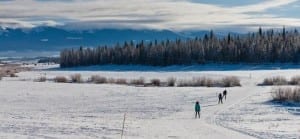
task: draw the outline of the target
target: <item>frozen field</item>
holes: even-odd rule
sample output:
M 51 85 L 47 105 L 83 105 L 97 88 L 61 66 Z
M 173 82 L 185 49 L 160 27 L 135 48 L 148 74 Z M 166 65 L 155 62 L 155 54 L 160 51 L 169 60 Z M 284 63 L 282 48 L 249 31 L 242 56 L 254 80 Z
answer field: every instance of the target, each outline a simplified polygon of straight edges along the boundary
M 266 139 L 275 138 L 283 138 L 300 139 L 300 104 L 288 105 L 271 102 L 270 87 L 255 86 L 259 83 L 266 77 L 281 75 L 289 78 L 295 75 L 300 75 L 300 70 L 255 70 L 249 71 L 245 70 L 225 71 L 181 71 L 177 72 L 167 71 L 135 71 L 116 71 L 112 72 L 104 71 L 49 71 L 41 70 L 35 71 L 19 73 L 19 78 L 4 78 L 0 83 L 0 138 L 91 138 L 116 139 L 121 138 L 122 126 L 124 115 L 126 113 L 125 129 L 123 138 L 131 139 L 135 139 L 145 138 L 150 139 L 155 138 L 210 139 L 237 139 L 260 138 Z M 220 78 L 226 76 L 237 76 L 241 79 L 242 87 L 227 88 L 228 92 L 228 97 L 224 104 L 218 106 L 217 101 L 216 93 L 222 92 L 224 88 L 186 87 L 138 87 L 114 85 L 78 84 L 70 84 L 46 82 L 43 83 L 33 82 L 34 79 L 41 76 L 46 76 L 52 78 L 58 75 L 68 76 L 75 73 L 81 73 L 84 78 L 97 74 L 107 77 L 125 78 L 129 79 L 141 77 L 148 79 L 156 78 L 165 79 L 169 77 L 175 77 L 179 79 L 189 78 L 203 76 L 214 78 Z M 201 115 L 201 119 L 194 119 L 194 104 L 196 100 L 199 100 L 202 107 Z

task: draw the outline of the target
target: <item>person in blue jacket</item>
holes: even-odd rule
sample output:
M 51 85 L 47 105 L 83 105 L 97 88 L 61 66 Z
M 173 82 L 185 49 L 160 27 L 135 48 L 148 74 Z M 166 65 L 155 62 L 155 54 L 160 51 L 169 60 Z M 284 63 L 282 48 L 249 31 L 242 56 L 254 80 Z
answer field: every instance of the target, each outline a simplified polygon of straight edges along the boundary
M 197 114 L 199 119 L 200 117 L 200 113 L 201 109 L 200 105 L 198 101 L 196 101 L 195 108 L 195 118 L 197 118 Z

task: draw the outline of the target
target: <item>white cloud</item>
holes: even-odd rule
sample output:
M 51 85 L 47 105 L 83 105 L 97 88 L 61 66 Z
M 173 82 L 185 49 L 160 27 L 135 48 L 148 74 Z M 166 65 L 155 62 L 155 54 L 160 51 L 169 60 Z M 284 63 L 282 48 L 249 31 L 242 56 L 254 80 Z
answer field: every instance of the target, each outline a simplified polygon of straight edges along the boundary
M 294 2 L 299 1 L 297 0 L 266 0 L 260 3 L 246 6 L 236 7 L 233 9 L 236 10 L 238 12 L 262 12 L 268 9 L 273 8 L 279 7 L 285 5 L 287 5 Z
M 300 26 L 300 19 L 294 18 L 280 18 L 275 15 L 269 15 L 264 13 L 267 9 L 276 8 L 296 2 L 298 0 L 264 0 L 259 3 L 251 5 L 231 7 L 225 7 L 209 4 L 193 3 L 186 0 L 101 0 L 46 0 L 46 2 L 42 0 L 16 0 L 13 1 L 0 2 L 0 24 L 8 26 L 10 25 L 19 26 L 32 27 L 42 25 L 60 25 L 64 24 L 69 27 L 78 27 L 83 28 L 100 27 L 123 28 L 121 27 L 132 28 L 144 28 L 167 29 L 178 30 L 201 29 L 221 28 L 225 26 L 243 26 L 247 27 L 258 26 L 267 26 L 276 27 L 285 25 L 288 26 Z

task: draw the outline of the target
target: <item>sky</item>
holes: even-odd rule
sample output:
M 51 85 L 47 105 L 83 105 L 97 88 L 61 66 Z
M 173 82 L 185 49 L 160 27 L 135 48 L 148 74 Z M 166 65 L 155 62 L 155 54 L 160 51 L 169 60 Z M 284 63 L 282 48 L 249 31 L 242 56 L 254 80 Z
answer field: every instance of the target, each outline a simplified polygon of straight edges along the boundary
M 280 28 L 284 26 L 289 27 L 300 27 L 300 0 L 0 0 L 0 27 L 5 28 L 29 28 L 41 26 L 58 26 L 66 28 L 75 29 L 108 28 L 154 29 L 164 29 L 176 31 L 203 30 L 215 29 L 224 30 L 247 30 L 256 29 L 260 26 L 264 28 Z

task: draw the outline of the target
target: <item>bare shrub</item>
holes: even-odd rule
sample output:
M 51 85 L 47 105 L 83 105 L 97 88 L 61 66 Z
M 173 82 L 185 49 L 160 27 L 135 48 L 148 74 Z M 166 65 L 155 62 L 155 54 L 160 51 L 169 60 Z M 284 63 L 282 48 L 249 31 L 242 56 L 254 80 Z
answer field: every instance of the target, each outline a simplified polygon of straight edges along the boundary
M 221 82 L 223 86 L 221 87 L 230 87 L 241 86 L 240 81 L 241 80 L 237 77 L 233 76 L 228 76 L 230 77 L 226 77 L 221 80 Z
M 195 77 L 191 80 L 183 80 L 179 81 L 177 86 L 180 87 L 228 87 L 241 86 L 239 78 L 238 78 L 234 76 L 228 76 L 230 77 L 226 77 L 220 80 L 214 80 L 210 78 L 204 77 Z
M 209 87 L 213 87 L 217 86 L 218 82 L 217 80 L 213 80 L 209 78 L 205 78 L 204 81 L 201 82 L 205 82 L 204 85 L 204 86 Z
M 108 80 L 107 78 L 107 83 L 111 84 L 115 84 L 116 80 L 113 78 L 109 78 Z
M 11 73 L 9 76 L 15 78 L 13 77 L 18 77 L 15 73 Z
M 295 76 L 293 77 L 292 77 L 289 83 L 289 84 L 294 85 L 300 85 L 300 76 Z
M 190 83 L 191 83 L 191 86 L 204 86 L 205 85 L 205 81 L 206 79 L 205 78 L 195 77 L 194 77 Z
M 140 79 L 132 79 L 130 82 L 131 85 L 144 85 L 145 83 L 145 79 L 142 77 L 138 78 Z
M 300 87 L 299 89 L 298 87 L 294 89 L 294 93 L 293 100 L 297 102 L 300 102 Z
M 283 88 L 278 88 L 274 89 L 274 88 L 272 89 L 271 94 L 273 98 L 273 100 L 280 101 L 291 101 L 300 102 L 300 88 L 298 87 L 296 88 L 287 87 Z
M 152 79 L 151 81 L 151 85 L 158 86 L 160 86 L 161 82 L 160 79 Z
M 177 84 L 178 87 L 189 87 L 193 86 L 193 84 L 191 80 L 180 80 Z
M 288 80 L 287 82 L 286 78 L 279 76 L 275 76 L 277 77 L 265 78 L 262 84 L 263 85 L 288 85 Z
M 177 85 L 179 87 L 192 87 L 201 86 L 203 80 L 200 78 L 192 78 L 194 79 L 189 80 L 191 79 L 181 80 L 179 81 Z
M 193 78 L 193 82 L 192 80 L 193 86 L 198 87 L 196 86 L 201 86 L 212 87 L 217 85 L 217 81 L 215 80 L 210 79 L 212 78 L 202 77 L 196 77 L 198 78 Z
M 54 82 L 61 83 L 67 83 L 68 81 L 66 77 L 62 76 L 57 76 L 54 78 Z
M 71 80 L 71 82 L 76 83 L 82 83 L 82 78 L 81 74 L 74 74 L 70 76 Z
M 193 77 L 193 79 L 191 80 L 183 80 L 179 81 L 177 86 L 182 87 L 186 86 L 187 87 L 212 87 L 217 86 L 218 82 L 218 81 L 210 79 L 212 78 L 200 77 Z
M 43 76 L 41 77 L 40 77 L 34 80 L 36 82 L 44 82 L 48 79 L 44 76 Z
M 115 81 L 115 85 L 116 84 L 124 85 L 127 84 L 127 80 L 125 79 L 116 79 Z
M 176 78 L 172 77 L 171 77 L 167 79 L 167 86 L 175 86 L 176 82 Z
M 11 72 L 11 70 L 6 70 L 6 72 L 5 70 L 6 74 L 10 74 Z
M 290 88 L 276 88 L 278 89 L 274 89 L 271 91 L 273 99 L 279 101 L 286 101 L 287 99 L 287 95 L 288 93 L 292 93 L 292 89 Z
M 105 77 L 104 77 L 97 75 L 92 75 L 90 79 L 91 81 L 92 82 L 98 84 L 104 84 L 108 82 L 107 78 Z

